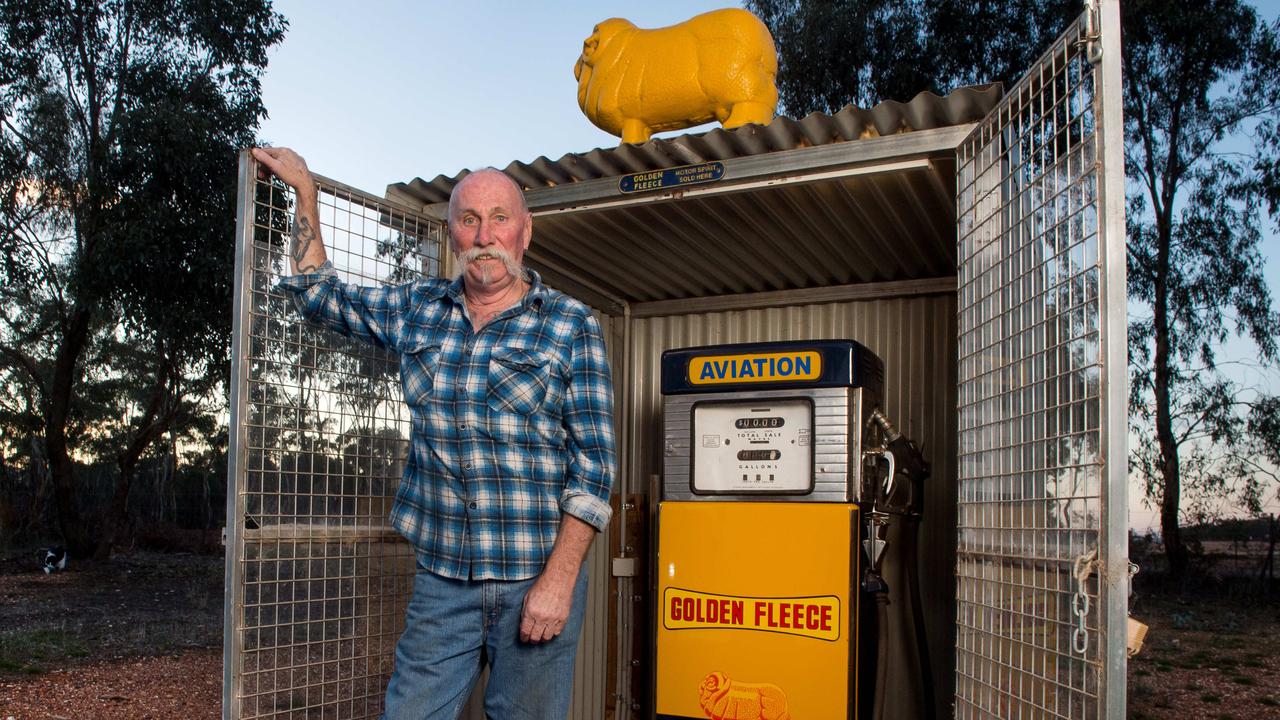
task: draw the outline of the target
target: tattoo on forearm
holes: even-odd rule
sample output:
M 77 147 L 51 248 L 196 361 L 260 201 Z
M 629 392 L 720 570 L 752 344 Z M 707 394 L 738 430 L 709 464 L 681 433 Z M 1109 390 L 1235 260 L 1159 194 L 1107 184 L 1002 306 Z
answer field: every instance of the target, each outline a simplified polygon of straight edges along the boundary
M 312 242 L 315 238 L 315 233 L 307 217 L 298 217 L 291 231 L 292 244 L 291 253 L 294 263 L 300 263 L 307 253 Z

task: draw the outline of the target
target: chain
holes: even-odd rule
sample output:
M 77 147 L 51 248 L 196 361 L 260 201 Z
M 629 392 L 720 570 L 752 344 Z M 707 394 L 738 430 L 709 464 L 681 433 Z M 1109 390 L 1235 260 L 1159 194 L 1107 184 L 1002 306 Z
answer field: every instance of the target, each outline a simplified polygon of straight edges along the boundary
M 1097 549 L 1086 554 L 1078 556 L 1075 561 L 1074 576 L 1078 585 L 1071 605 L 1077 621 L 1076 627 L 1073 633 L 1073 648 L 1079 655 L 1085 655 L 1088 648 L 1088 639 L 1086 621 L 1090 607 L 1090 600 L 1086 592 L 1085 586 L 1088 578 L 1094 571 L 1097 563 Z

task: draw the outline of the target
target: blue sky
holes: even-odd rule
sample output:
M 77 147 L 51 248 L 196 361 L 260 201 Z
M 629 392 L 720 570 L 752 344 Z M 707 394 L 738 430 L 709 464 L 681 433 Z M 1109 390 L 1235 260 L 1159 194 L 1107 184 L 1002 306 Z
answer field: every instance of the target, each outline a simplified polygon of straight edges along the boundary
M 584 41 L 599 20 L 622 16 L 642 27 L 665 26 L 732 3 L 721 0 L 652 0 L 647 3 L 570 0 L 535 2 L 374 0 L 360 7 L 324 0 L 278 0 L 276 7 L 291 23 L 284 42 L 273 50 L 262 88 L 270 114 L 260 133 L 270 144 L 291 146 L 306 157 L 313 171 L 381 196 L 387 184 L 490 165 L 501 168 L 514 160 L 530 161 L 543 155 L 555 160 L 567 153 L 616 146 L 619 140 L 593 127 L 578 110 L 573 67 Z M 1280 302 L 1280 244 L 1273 229 L 1263 246 L 1274 296 Z M 1154 514 L 1142 508 L 1137 492 L 1131 495 L 1132 524 L 1143 529 L 1153 523 Z M 1280 0 L 1255 2 L 1263 16 L 1273 21 L 1280 12 Z M 1248 358 L 1250 347 L 1233 342 L 1228 349 Z
M 351 4 L 320 0 L 278 0 L 275 6 L 291 23 L 284 41 L 272 51 L 262 90 L 270 114 L 260 133 L 271 144 L 291 146 L 306 157 L 313 171 L 380 195 L 387 184 L 489 165 L 502 167 L 514 160 L 530 161 L 541 155 L 556 159 L 567 153 L 616 146 L 619 140 L 593 127 L 578 110 L 573 67 L 583 43 L 597 21 L 622 16 L 642 27 L 661 27 L 712 9 L 735 5 L 724 0 L 651 0 L 645 3 L 583 0 L 513 1 L 370 0 L 357 11 Z M 1276 18 L 1280 0 L 1255 3 L 1265 17 Z
M 386 184 L 489 165 L 502 167 L 514 160 L 530 161 L 543 154 L 555 160 L 564 154 L 618 145 L 618 140 L 591 125 L 578 109 L 573 69 L 583 42 L 598 21 L 611 17 L 626 17 L 642 27 L 662 27 L 731 3 L 702 0 L 657 0 L 645 3 L 599 2 L 442 2 L 372 1 L 357 10 L 349 3 L 283 0 L 275 6 L 291 23 L 284 42 L 273 50 L 263 85 L 264 100 L 270 113 L 260 135 L 274 145 L 289 145 L 304 155 L 313 171 L 381 196 Z

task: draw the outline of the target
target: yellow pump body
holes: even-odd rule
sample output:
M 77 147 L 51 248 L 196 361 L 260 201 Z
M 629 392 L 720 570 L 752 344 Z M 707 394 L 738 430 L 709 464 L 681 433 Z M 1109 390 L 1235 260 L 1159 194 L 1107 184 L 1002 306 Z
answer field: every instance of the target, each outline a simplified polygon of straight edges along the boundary
M 778 94 L 776 86 L 777 58 L 774 42 L 767 28 L 756 16 L 742 9 L 730 8 L 708 12 L 667 28 L 641 29 L 625 19 L 614 18 L 600 22 L 584 42 L 582 54 L 574 67 L 578 85 L 578 102 L 584 114 L 594 125 L 631 143 L 645 142 L 655 132 L 681 129 L 716 120 L 728 129 L 749 123 L 768 124 L 775 116 Z

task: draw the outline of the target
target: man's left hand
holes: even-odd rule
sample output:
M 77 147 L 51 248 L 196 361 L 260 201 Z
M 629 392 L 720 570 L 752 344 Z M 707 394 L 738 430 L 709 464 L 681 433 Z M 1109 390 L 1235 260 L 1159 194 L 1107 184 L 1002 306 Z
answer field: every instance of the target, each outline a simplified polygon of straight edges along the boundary
M 532 585 L 526 594 L 523 604 L 520 632 L 521 641 L 536 644 L 550 641 L 559 635 L 564 629 L 572 607 L 573 592 L 577 577 L 576 573 L 558 572 L 549 565 Z

